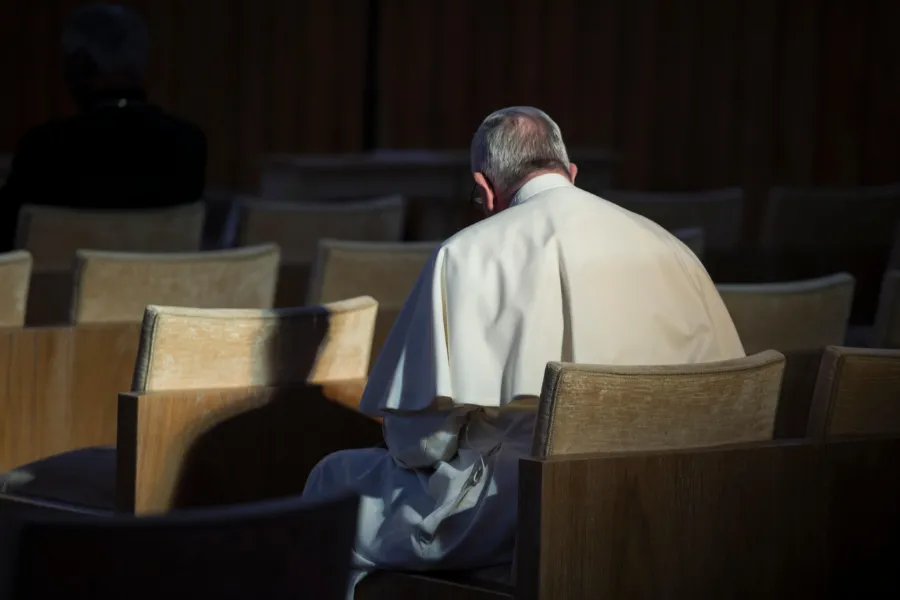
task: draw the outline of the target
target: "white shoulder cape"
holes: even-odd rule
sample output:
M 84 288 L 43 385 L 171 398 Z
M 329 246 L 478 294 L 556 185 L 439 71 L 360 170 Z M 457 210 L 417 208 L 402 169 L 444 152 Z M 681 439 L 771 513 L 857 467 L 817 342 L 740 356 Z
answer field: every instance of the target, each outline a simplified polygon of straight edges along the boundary
M 362 412 L 415 411 L 451 406 L 502 407 L 519 397 L 539 396 L 546 363 L 552 361 L 618 365 L 678 364 L 724 360 L 745 355 L 728 312 L 700 261 L 676 238 L 652 222 L 572 186 L 560 175 L 543 175 L 523 186 L 516 205 L 463 231 L 446 241 L 427 264 L 403 307 L 372 372 L 360 406 Z

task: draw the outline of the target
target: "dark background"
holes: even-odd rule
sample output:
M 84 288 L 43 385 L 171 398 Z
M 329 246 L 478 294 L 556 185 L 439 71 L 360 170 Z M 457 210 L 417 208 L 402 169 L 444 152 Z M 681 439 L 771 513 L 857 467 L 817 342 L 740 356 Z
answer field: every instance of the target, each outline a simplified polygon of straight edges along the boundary
M 772 184 L 860 185 L 895 181 L 900 160 L 900 2 L 893 0 L 123 0 L 146 15 L 154 40 L 150 87 L 154 101 L 202 125 L 210 139 L 210 184 L 252 190 L 257 183 L 259 155 L 272 152 L 351 152 L 372 148 L 465 148 L 480 120 L 490 111 L 511 104 L 537 105 L 559 122 L 570 147 L 606 147 L 617 153 L 616 187 L 678 191 L 740 184 L 758 201 Z M 28 126 L 71 111 L 60 73 L 59 34 L 66 14 L 81 2 L 70 0 L 0 0 L 2 74 L 0 151 L 9 153 Z

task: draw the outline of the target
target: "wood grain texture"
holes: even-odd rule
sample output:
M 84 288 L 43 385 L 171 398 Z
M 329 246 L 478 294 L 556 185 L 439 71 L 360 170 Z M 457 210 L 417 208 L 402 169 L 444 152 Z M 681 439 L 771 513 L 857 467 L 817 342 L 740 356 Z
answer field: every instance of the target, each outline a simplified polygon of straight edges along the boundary
M 138 346 L 139 324 L 127 325 L 35 328 L 0 330 L 0 449 L 0 470 L 4 470 L 61 452 L 88 446 L 114 444 L 116 437 L 116 399 L 119 392 L 129 389 Z
M 847 435 L 900 435 L 900 350 L 870 349 L 831 346 L 826 348 L 822 358 L 809 417 L 808 436 L 819 438 Z
M 759 190 L 773 184 L 872 184 L 894 180 L 900 156 L 897 64 L 900 47 L 891 27 L 900 15 L 894 1 L 825 5 L 815 0 L 776 2 L 693 0 L 674 6 L 660 0 L 649 0 L 639 6 L 625 0 L 459 0 L 427 3 L 403 0 L 206 0 L 190 3 L 173 0 L 121 0 L 144 13 L 154 40 L 148 81 L 152 98 L 175 113 L 198 122 L 210 139 L 209 179 L 215 185 L 256 189 L 260 155 L 278 152 L 356 152 L 370 141 L 383 148 L 465 148 L 483 116 L 507 104 L 537 104 L 558 120 L 571 146 L 607 147 L 622 155 L 616 178 L 635 189 L 691 190 L 746 183 Z M 58 36 L 68 9 L 86 0 L 1 0 L 6 35 L 0 36 L 0 57 L 8 63 L 0 97 L 0 150 L 10 153 L 29 126 L 72 111 L 62 80 Z M 756 196 L 748 207 L 749 224 L 764 200 Z M 376 112 L 371 131 L 366 131 L 363 116 L 370 108 Z M 374 79 L 374 99 L 366 91 L 366 79 Z
M 336 450 L 373 446 L 383 441 L 379 422 L 363 415 L 356 408 L 365 385 L 363 380 L 319 386 L 289 386 L 274 388 L 246 388 L 120 394 L 119 402 L 118 510 L 142 514 L 163 512 L 171 508 L 231 504 L 302 493 L 308 473 L 320 459 Z
M 894 463 L 900 456 L 900 439 L 870 439 L 822 444 L 790 442 L 689 451 L 585 456 L 554 459 L 525 459 L 520 466 L 519 532 L 517 542 L 517 599 L 567 600 L 571 598 L 644 599 L 655 598 L 841 598 L 852 592 L 877 591 L 893 595 L 900 589 L 893 565 L 898 556 L 900 477 Z

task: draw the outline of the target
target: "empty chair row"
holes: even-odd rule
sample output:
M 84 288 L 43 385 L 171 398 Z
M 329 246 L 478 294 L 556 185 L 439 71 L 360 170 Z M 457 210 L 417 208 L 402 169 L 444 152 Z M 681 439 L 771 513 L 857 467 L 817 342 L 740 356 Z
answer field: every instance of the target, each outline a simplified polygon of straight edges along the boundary
M 68 287 L 52 289 L 51 293 L 68 294 L 68 298 L 48 298 L 51 303 L 65 302 L 70 298 L 70 318 L 73 323 L 124 322 L 139 322 L 148 303 L 165 303 L 210 308 L 271 308 L 274 302 L 279 266 L 279 248 L 272 244 L 221 251 L 150 254 L 80 250 L 76 252 L 73 277 L 59 279 Z M 0 327 L 21 326 L 25 323 L 26 306 L 39 304 L 41 299 L 29 298 L 32 275 L 32 257 L 26 250 L 0 255 Z

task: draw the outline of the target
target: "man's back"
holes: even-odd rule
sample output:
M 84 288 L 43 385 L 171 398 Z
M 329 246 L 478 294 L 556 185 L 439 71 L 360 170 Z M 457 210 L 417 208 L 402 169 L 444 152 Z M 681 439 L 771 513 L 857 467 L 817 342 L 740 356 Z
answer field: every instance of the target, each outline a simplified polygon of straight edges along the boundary
M 93 108 L 77 116 L 40 125 L 29 132 L 20 143 L 6 185 L 0 193 L 0 245 L 10 248 L 14 240 L 17 212 L 24 203 L 96 209 L 142 209 L 169 206 L 197 201 L 202 194 L 205 182 L 206 142 L 203 132 L 195 126 L 166 114 L 157 107 L 136 100 L 124 101 L 120 107 L 118 98 L 111 96 L 108 102 L 98 101 Z

